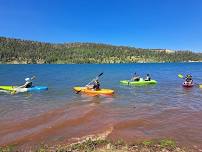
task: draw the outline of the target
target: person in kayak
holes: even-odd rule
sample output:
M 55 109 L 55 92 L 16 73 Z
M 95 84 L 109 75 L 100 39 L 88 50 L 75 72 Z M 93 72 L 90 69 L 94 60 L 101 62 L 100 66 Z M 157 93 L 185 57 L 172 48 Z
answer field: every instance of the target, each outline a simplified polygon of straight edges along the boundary
M 140 80 L 140 76 L 135 72 L 132 78 L 131 77 L 131 81 L 139 81 Z
M 145 79 L 143 80 L 147 81 L 151 81 L 151 76 L 148 74 L 147 74 Z
M 189 74 L 187 75 L 186 75 L 185 79 L 185 83 L 193 84 L 193 80 L 191 75 Z
M 94 80 L 93 89 L 96 90 L 100 90 L 100 84 L 98 80 L 96 80 L 95 82 Z
M 100 84 L 98 80 L 97 80 L 93 81 L 93 83 L 91 85 L 87 85 L 88 90 L 89 89 L 93 89 L 97 91 L 98 90 L 100 90 Z
M 23 85 L 18 88 L 31 88 L 32 86 L 32 80 L 35 79 L 35 76 L 31 77 L 33 78 L 25 78 L 25 82 L 26 81 L 24 85 Z

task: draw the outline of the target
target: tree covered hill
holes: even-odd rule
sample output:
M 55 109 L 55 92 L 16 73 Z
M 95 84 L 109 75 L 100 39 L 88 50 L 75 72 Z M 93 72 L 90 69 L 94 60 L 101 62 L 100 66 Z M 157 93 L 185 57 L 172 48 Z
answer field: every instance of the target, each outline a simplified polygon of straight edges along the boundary
M 173 51 L 161 49 L 146 49 L 129 47 L 121 46 L 115 46 L 103 44 L 91 43 L 70 43 L 58 44 L 46 43 L 24 40 L 10 38 L 0 37 L 0 63 L 44 63 L 131 63 L 154 62 L 179 62 L 198 61 L 202 61 L 202 53 L 194 53 L 190 51 Z

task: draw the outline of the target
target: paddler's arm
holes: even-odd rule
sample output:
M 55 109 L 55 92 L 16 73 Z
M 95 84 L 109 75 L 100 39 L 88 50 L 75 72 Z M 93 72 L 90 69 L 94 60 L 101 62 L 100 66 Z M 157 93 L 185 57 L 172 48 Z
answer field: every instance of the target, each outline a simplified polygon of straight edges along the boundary
M 17 87 L 20 88 L 25 88 L 27 84 L 27 81 L 24 85 Z
M 93 85 L 87 85 L 85 86 L 89 89 L 92 89 L 93 87 Z

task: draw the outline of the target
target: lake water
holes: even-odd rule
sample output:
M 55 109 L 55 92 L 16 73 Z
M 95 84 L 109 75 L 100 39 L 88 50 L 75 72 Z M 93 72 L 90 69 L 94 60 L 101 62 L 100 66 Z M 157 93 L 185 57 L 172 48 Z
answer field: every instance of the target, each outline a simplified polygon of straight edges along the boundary
M 42 143 L 50 144 L 67 143 L 89 135 L 105 134 L 111 139 L 123 139 L 129 142 L 151 139 L 168 138 L 175 139 L 180 145 L 198 148 L 202 148 L 202 90 L 197 87 L 186 89 L 182 87 L 182 80 L 176 76 L 180 73 L 184 75 L 191 73 L 196 83 L 202 83 L 202 63 L 172 63 L 168 64 L 107 64 L 55 65 L 0 65 L 0 85 L 20 85 L 24 83 L 24 78 L 34 76 L 38 76 L 34 81 L 34 85 L 39 85 L 48 86 L 50 90 L 30 93 L 21 93 L 13 95 L 4 93 L 0 93 L 0 145 L 16 144 L 20 147 L 32 147 Z M 75 86 L 83 86 L 101 72 L 105 73 L 100 79 L 102 89 L 103 88 L 115 89 L 115 95 L 110 97 L 92 97 L 84 95 L 75 94 L 72 89 Z M 129 79 L 135 71 L 143 77 L 148 73 L 152 74 L 152 78 L 158 81 L 157 85 L 144 86 L 140 87 L 124 86 L 120 85 L 119 81 L 125 79 Z

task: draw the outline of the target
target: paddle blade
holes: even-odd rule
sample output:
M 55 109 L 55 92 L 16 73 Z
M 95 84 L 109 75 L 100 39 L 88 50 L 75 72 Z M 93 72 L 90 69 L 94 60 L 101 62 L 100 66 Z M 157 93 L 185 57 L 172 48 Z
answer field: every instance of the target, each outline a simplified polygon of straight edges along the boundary
M 180 78 L 183 78 L 183 75 L 182 74 L 178 74 L 179 79 Z
M 75 91 L 76 94 L 78 94 L 82 91 L 80 89 L 79 91 Z
M 99 74 L 98 76 L 99 78 L 102 74 L 103 76 L 103 72 Z
M 96 78 L 92 80 L 89 84 L 94 81 L 99 79 L 99 77 L 103 75 L 103 72 L 99 74 Z

